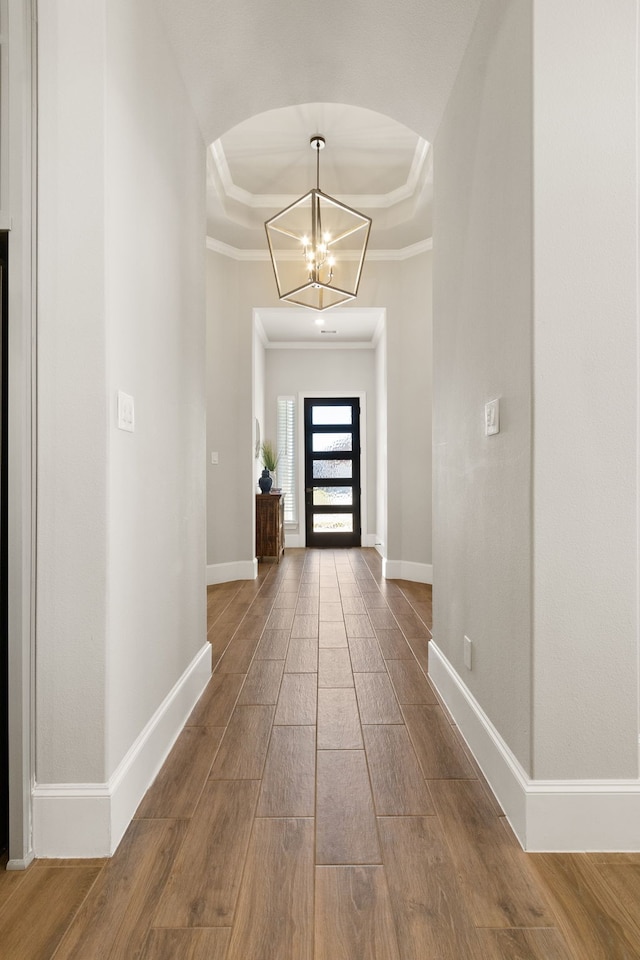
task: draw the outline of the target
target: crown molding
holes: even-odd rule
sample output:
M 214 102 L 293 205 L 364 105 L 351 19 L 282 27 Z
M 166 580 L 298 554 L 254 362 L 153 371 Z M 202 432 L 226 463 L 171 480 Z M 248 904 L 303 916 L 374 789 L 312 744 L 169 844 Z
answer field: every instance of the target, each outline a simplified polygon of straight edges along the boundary
M 264 345 L 266 350 L 375 350 L 377 344 L 372 340 L 355 341 L 349 340 L 338 340 L 326 342 L 322 342 L 307 340 L 301 341 L 267 341 Z
M 403 261 L 433 249 L 433 237 L 418 242 L 396 250 L 368 249 L 366 255 L 366 261 Z M 244 262 L 268 262 L 270 258 L 267 250 L 243 249 L 237 248 L 211 237 L 206 236 L 206 248 L 234 260 Z M 359 259 L 360 255 L 357 251 L 344 251 L 340 254 L 346 259 Z M 298 255 L 295 251 L 291 251 L 291 259 L 297 259 Z
M 414 196 L 422 181 L 426 183 L 432 174 L 431 143 L 418 137 L 407 181 L 386 194 L 356 195 L 339 194 L 342 203 L 355 208 L 386 209 Z M 274 194 L 254 194 L 234 184 L 221 139 L 217 139 L 210 145 L 209 152 L 216 169 L 219 181 L 223 191 L 228 198 L 240 204 L 253 209 L 275 209 L 286 208 L 296 201 L 296 195 Z
M 402 261 L 432 250 L 433 248 L 433 238 L 431 237 L 426 239 L 396 250 L 368 250 L 366 254 L 366 259 L 373 261 Z
M 269 261 L 269 254 L 267 250 L 254 250 L 237 248 L 217 239 L 207 236 L 206 239 L 206 248 L 234 260 L 241 261 Z

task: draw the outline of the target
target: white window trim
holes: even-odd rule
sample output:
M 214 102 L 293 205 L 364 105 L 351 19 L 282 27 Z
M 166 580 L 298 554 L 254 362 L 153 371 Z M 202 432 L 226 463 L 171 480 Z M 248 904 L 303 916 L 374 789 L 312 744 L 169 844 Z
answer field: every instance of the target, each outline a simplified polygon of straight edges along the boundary
M 297 402 L 295 395 L 278 395 L 276 399 L 276 443 L 279 453 L 281 449 L 281 436 L 279 432 L 280 416 L 279 406 L 281 401 L 290 401 L 293 405 L 292 439 L 294 448 L 292 461 L 293 475 L 293 491 L 291 496 L 285 498 L 285 523 L 288 528 L 297 527 L 299 523 L 300 511 L 299 489 L 296 474 L 298 467 L 297 447 L 298 443 L 296 413 L 295 406 Z M 287 519 L 288 508 L 293 512 L 293 519 Z M 278 485 L 282 487 L 282 478 L 277 476 L 276 470 Z

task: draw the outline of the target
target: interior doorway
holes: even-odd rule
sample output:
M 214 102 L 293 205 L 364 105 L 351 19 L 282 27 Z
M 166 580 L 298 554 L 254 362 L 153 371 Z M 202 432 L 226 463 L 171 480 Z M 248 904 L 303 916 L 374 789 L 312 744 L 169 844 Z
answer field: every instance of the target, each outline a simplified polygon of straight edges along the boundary
M 348 547 L 361 545 L 361 486 L 360 405 L 359 398 L 307 398 L 304 402 L 305 474 L 305 514 L 306 546 L 311 547 Z

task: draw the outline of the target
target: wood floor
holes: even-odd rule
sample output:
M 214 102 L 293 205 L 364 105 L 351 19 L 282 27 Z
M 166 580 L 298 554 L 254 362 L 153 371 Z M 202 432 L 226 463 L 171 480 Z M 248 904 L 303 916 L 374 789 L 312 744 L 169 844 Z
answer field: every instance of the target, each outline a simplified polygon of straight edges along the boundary
M 146 795 L 115 856 L 109 861 L 38 861 L 24 873 L 0 872 L 0 960 L 526 960 L 629 960 L 640 957 L 640 855 L 528 855 L 522 852 L 477 768 L 425 676 L 431 620 L 430 587 L 381 579 L 379 559 L 374 550 L 289 551 L 280 564 L 261 565 L 257 582 L 222 584 L 208 590 L 209 633 L 215 665 L 213 677 L 156 781 Z

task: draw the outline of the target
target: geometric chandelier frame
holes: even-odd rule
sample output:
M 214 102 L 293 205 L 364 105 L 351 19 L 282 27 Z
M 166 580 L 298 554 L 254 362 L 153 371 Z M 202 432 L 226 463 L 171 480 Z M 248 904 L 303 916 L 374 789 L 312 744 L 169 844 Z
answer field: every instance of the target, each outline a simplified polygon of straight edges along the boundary
M 354 299 L 358 290 L 371 227 L 371 219 L 321 191 L 319 185 L 319 154 L 325 143 L 324 138 L 318 135 L 311 138 L 310 145 L 316 150 L 317 186 L 265 223 L 268 245 L 280 299 L 321 311 Z

